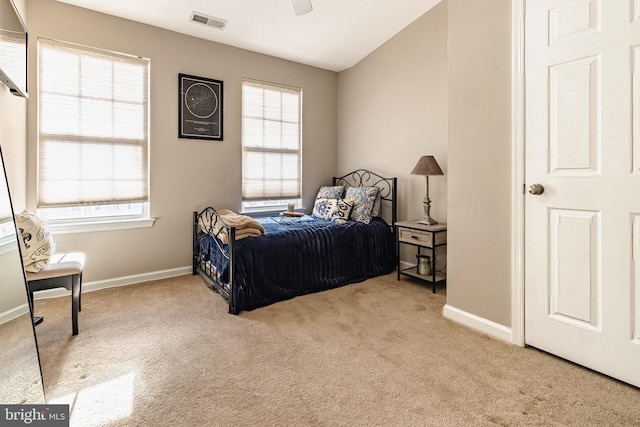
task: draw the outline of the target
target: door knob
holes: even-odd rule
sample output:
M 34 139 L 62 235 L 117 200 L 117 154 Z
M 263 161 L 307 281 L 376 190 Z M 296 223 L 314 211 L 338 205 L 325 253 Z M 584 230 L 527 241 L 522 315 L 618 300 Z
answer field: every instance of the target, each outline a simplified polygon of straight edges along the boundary
M 540 184 L 534 184 L 529 187 L 529 193 L 533 195 L 540 195 L 544 193 L 544 186 Z

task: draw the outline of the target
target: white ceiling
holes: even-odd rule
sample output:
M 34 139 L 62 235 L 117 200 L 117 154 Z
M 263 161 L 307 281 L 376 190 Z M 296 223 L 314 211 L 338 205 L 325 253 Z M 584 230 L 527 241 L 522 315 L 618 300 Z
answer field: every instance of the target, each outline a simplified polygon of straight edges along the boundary
M 306 15 L 296 16 L 289 0 L 59 0 L 63 2 L 201 38 L 334 71 L 341 71 L 353 66 L 442 0 L 312 0 L 314 10 Z M 229 21 L 222 31 L 212 27 L 191 22 L 190 18 L 193 11 Z

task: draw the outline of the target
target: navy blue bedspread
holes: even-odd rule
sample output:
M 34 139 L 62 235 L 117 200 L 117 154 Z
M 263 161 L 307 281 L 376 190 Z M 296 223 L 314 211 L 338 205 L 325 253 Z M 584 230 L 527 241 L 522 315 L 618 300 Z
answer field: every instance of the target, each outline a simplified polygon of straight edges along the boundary
M 236 245 L 236 262 L 235 313 L 244 310 L 250 310 L 301 295 L 334 288 L 392 272 L 395 268 L 395 244 L 391 227 L 382 219 L 374 218 L 370 224 L 350 221 L 343 224 L 317 219 L 305 214 L 303 218 L 258 218 L 266 231 L 265 235 L 237 240 Z M 222 281 L 228 281 L 227 262 L 206 247 L 211 244 L 211 237 L 200 241 L 200 250 L 209 252 L 213 263 L 222 274 Z

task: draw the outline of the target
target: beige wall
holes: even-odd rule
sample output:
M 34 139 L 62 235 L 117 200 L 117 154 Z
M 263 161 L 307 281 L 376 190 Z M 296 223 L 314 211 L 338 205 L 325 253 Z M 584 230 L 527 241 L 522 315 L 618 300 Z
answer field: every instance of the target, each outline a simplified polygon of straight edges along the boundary
M 303 142 L 304 160 L 303 192 L 306 204 L 310 206 L 319 186 L 328 183 L 336 168 L 336 73 L 306 66 L 191 37 L 76 7 L 52 0 L 28 0 L 28 20 L 32 48 L 39 36 L 147 57 L 151 59 L 151 214 L 158 219 L 153 228 L 103 232 L 56 235 L 55 240 L 62 251 L 81 250 L 88 254 L 85 281 L 98 281 L 189 266 L 191 261 L 191 212 L 211 205 L 221 208 L 241 209 L 241 79 L 245 77 L 304 88 Z M 224 142 L 178 139 L 178 76 L 181 72 L 224 81 Z M 35 209 L 36 149 L 36 97 L 34 90 L 28 104 L 27 207 Z M 36 86 L 36 73 L 32 71 L 29 82 L 32 88 Z M 30 51 L 32 64 L 36 64 L 36 48 Z
M 410 174 L 421 155 L 434 154 L 446 176 L 430 178 L 431 215 L 438 221 L 447 222 L 447 122 L 448 110 L 447 55 L 447 6 L 445 1 L 436 6 L 352 68 L 338 74 L 338 170 L 341 174 L 360 167 L 398 177 L 398 216 L 400 220 L 423 217 L 422 201 L 425 193 L 425 178 Z
M 447 305 L 508 327 L 511 323 L 510 267 L 511 159 L 511 0 L 487 0 L 481 3 L 463 0 L 445 0 L 351 69 L 338 74 L 338 172 L 363 166 L 399 177 L 399 219 L 422 217 L 421 201 L 424 194 L 424 178 L 409 175 L 419 155 L 434 154 L 446 175 L 430 179 L 433 218 L 448 223 L 447 270 Z M 403 251 L 401 259 L 411 261 L 411 255 Z
M 448 0 L 449 8 L 448 46 L 449 58 L 449 118 L 448 187 L 449 203 L 447 304 L 451 306 L 505 326 L 511 326 L 510 260 L 511 164 L 511 0 L 485 0 L 481 2 L 462 0 Z

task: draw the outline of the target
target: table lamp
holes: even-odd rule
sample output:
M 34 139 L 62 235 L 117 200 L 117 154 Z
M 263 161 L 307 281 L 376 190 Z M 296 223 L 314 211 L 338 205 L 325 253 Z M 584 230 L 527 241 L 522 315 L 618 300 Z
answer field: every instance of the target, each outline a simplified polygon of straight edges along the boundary
M 411 173 L 411 174 L 424 175 L 426 179 L 426 190 L 425 197 L 423 201 L 424 217 L 417 222 L 428 225 L 433 225 L 437 224 L 437 221 L 430 217 L 430 209 L 431 201 L 429 197 L 429 176 L 434 175 L 444 175 L 434 156 L 430 155 L 426 155 L 421 157 Z

